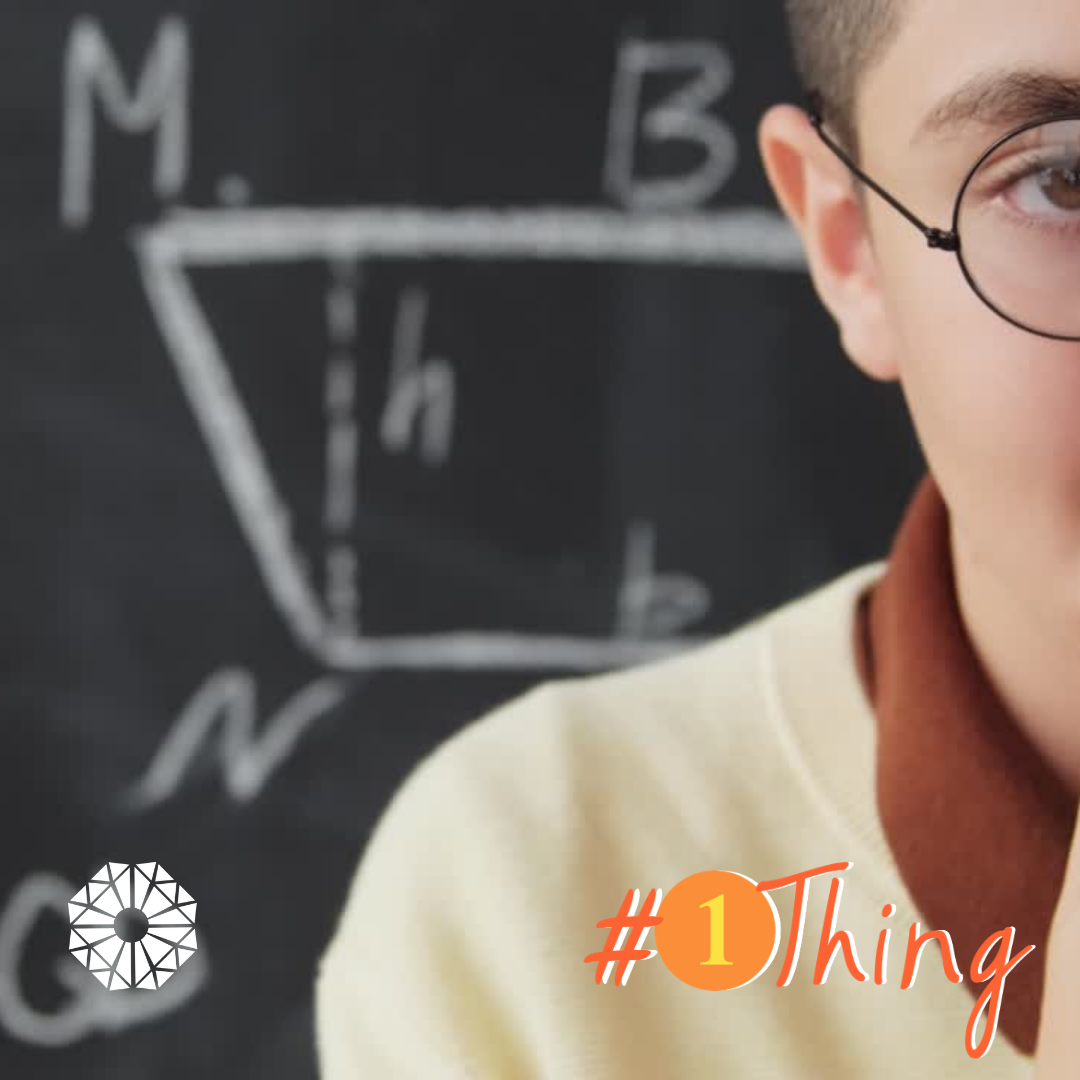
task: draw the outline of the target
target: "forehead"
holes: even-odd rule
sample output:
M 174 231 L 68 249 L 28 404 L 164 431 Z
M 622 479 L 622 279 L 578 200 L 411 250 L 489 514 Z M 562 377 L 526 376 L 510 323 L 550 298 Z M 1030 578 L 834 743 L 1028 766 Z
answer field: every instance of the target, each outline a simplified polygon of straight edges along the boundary
M 1047 115 L 1080 114 L 1080 1 L 1070 0 L 903 0 L 904 14 L 897 36 L 864 78 L 859 101 L 860 129 L 873 138 L 873 130 L 887 132 L 891 145 L 914 149 L 981 141 Z

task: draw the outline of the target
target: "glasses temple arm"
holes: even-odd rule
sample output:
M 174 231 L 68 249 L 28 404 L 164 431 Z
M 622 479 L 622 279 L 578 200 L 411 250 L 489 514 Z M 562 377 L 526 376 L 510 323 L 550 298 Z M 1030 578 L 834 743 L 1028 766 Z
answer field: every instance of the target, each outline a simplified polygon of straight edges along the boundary
M 958 249 L 957 238 L 953 232 L 948 232 L 926 225 L 861 170 L 857 165 L 836 142 L 832 140 L 824 130 L 821 109 L 822 99 L 817 92 L 812 91 L 807 94 L 809 105 L 808 112 L 810 121 L 821 138 L 855 175 L 892 206 L 917 228 L 927 239 L 930 247 L 954 251 Z

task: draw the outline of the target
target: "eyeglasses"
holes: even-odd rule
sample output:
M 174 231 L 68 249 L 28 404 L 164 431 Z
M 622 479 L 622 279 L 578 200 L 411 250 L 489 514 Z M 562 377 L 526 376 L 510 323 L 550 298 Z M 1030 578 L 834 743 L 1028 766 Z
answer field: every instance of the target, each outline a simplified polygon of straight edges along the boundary
M 1058 340 L 1080 340 L 1080 115 L 1056 116 L 1024 124 L 1001 137 L 981 155 L 964 179 L 955 200 L 950 231 L 929 227 L 861 170 L 823 129 L 823 97 L 816 89 L 806 92 L 810 120 L 822 139 L 853 173 L 922 232 L 931 248 L 956 253 L 962 271 L 973 291 L 989 308 L 1011 324 L 1035 334 Z

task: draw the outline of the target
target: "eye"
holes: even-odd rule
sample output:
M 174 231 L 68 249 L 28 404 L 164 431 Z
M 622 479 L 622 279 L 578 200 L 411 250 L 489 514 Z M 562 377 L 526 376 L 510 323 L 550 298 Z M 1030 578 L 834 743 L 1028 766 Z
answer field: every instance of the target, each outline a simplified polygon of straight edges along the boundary
M 994 181 L 995 191 L 1007 194 L 1009 204 L 1021 213 L 1040 218 L 1074 217 L 1080 210 L 1080 159 L 1074 154 L 1048 155 L 1043 152 L 1013 165 L 1006 175 Z
M 1057 167 L 1034 170 L 1022 177 L 1016 185 L 1017 202 L 1025 212 L 1040 213 L 1048 206 L 1067 213 L 1080 209 L 1080 172 L 1075 165 L 1069 168 Z

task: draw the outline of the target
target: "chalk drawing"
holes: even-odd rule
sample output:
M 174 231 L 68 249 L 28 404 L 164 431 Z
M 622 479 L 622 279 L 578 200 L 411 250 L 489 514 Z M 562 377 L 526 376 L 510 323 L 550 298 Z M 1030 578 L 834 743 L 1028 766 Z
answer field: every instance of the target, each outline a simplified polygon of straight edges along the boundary
M 251 203 L 253 196 L 251 184 L 243 177 L 235 175 L 229 175 L 221 178 L 217 184 L 216 193 L 219 201 L 226 206 L 234 208 L 242 207 Z
M 629 39 L 622 45 L 617 64 L 609 123 L 608 145 L 604 173 L 605 190 L 622 205 L 637 210 L 684 210 L 705 204 L 723 188 L 738 163 L 738 143 L 730 127 L 707 111 L 729 90 L 735 70 L 726 49 L 712 41 L 650 42 Z M 634 175 L 639 134 L 652 143 L 679 141 L 701 147 L 705 160 L 683 176 L 646 178 Z M 642 106 L 643 84 L 649 75 L 688 71 L 694 75 L 689 84 L 652 107 Z
M 440 467 L 449 459 L 453 431 L 455 383 L 453 370 L 445 358 L 422 359 L 423 343 L 429 308 L 429 295 L 424 289 L 407 288 L 400 299 L 389 383 L 388 401 L 382 418 L 381 439 L 383 447 L 392 453 L 404 453 L 410 448 L 414 423 L 419 422 L 421 457 L 431 467 Z
M 142 262 L 163 277 L 200 267 L 350 258 L 502 260 L 656 264 L 755 269 L 765 271 L 806 271 L 805 255 L 797 233 L 780 211 L 757 206 L 727 207 L 713 211 L 627 213 L 616 210 L 562 208 L 432 210 L 415 208 L 369 206 L 361 208 L 327 209 L 292 207 L 197 210 L 177 207 L 164 214 L 160 222 L 139 229 L 135 244 Z
M 710 611 L 711 597 L 706 585 L 687 575 L 656 574 L 656 527 L 649 522 L 636 522 L 629 533 L 624 576 L 618 599 L 616 634 L 630 637 L 662 637 L 680 632 L 702 619 Z
M 357 516 L 357 496 L 360 435 L 356 400 L 358 371 L 357 342 L 358 273 L 355 261 L 346 259 L 331 262 L 331 282 L 326 296 L 330 350 L 327 363 L 324 405 L 327 419 L 326 478 L 324 521 L 329 540 L 326 555 L 326 604 L 334 636 L 354 635 L 358 632 L 360 596 L 357 557 L 352 545 L 352 536 Z
M 291 697 L 272 714 L 261 734 L 256 732 L 257 709 L 255 678 L 245 670 L 225 667 L 208 678 L 183 709 L 142 777 L 118 798 L 118 804 L 129 811 L 140 811 L 170 799 L 178 790 L 193 761 L 212 737 L 217 740 L 218 761 L 225 789 L 234 801 L 241 804 L 253 801 L 276 770 L 288 759 L 309 727 L 345 698 L 345 683 L 331 677 L 321 677 Z
M 125 133 L 145 133 L 157 129 L 153 179 L 153 190 L 159 199 L 170 199 L 178 195 L 185 184 L 189 165 L 189 105 L 190 55 L 188 29 L 182 18 L 166 17 L 159 26 L 157 37 L 143 70 L 135 93 L 129 93 L 124 76 L 98 21 L 88 16 L 75 20 L 68 38 L 65 57 L 60 190 L 60 219 L 69 228 L 85 227 L 92 219 L 95 140 L 95 91 L 109 120 Z
M 798 235 L 779 212 L 758 208 L 727 209 L 710 213 L 628 215 L 614 211 L 548 209 L 435 211 L 386 207 L 349 210 L 276 209 L 176 211 L 135 235 L 136 254 L 145 288 L 181 382 L 268 592 L 297 642 L 326 665 L 345 669 L 448 669 L 587 670 L 638 663 L 692 642 L 635 640 L 470 631 L 379 638 L 341 632 L 313 584 L 306 560 L 293 539 L 289 511 L 276 485 L 215 333 L 195 294 L 190 272 L 206 266 L 245 266 L 323 259 L 332 264 L 383 258 L 595 262 L 754 268 L 773 271 L 805 271 L 805 257 Z

